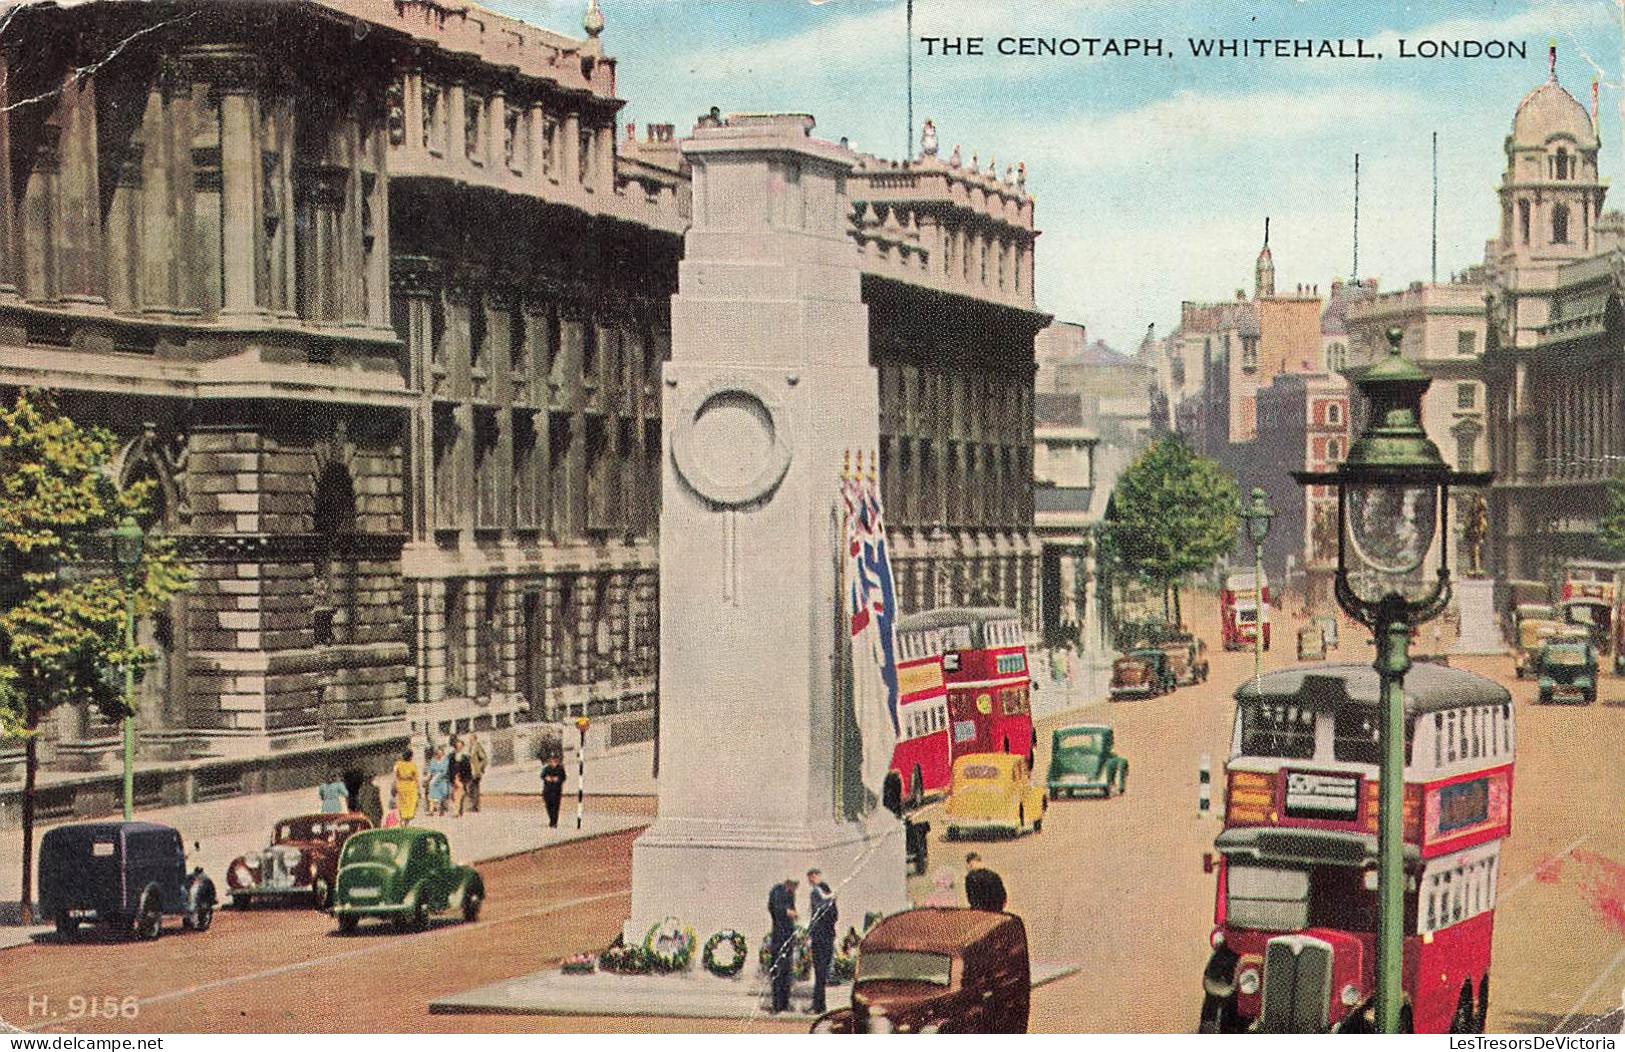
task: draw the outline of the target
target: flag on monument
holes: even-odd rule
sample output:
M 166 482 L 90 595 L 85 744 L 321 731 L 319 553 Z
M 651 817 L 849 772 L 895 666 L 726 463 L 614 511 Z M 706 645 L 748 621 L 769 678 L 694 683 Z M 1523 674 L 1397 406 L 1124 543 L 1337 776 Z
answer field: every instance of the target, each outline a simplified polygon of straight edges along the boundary
M 846 576 L 851 645 L 854 715 L 861 735 L 863 783 L 880 798 L 897 741 L 897 676 L 893 627 L 896 610 L 879 497 L 872 482 L 857 478 L 844 480 L 842 491 L 846 507 Z

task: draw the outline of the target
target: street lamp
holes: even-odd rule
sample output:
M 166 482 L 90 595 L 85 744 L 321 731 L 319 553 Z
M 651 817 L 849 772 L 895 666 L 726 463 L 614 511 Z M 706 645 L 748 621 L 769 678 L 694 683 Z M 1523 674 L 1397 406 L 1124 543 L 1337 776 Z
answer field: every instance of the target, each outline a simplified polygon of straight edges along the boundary
M 590 718 L 585 714 L 576 718 L 575 725 L 579 732 L 577 756 L 578 766 L 578 802 L 576 818 L 576 827 L 578 831 L 582 828 L 584 811 L 584 758 L 585 736 L 591 723 Z
M 125 516 L 111 535 L 114 558 L 123 575 L 125 594 L 125 650 L 123 696 L 123 808 L 125 821 L 133 820 L 133 775 L 135 739 L 134 722 L 135 577 L 141 563 L 146 539 L 144 532 L 133 517 Z
M 1435 536 L 1447 536 L 1449 486 L 1486 486 L 1493 475 L 1451 471 L 1420 423 L 1422 399 L 1432 381 L 1420 368 L 1400 355 L 1401 329 L 1387 331 L 1390 353 L 1355 382 L 1367 406 L 1366 426 L 1335 472 L 1291 472 L 1300 485 L 1330 485 L 1337 489 L 1339 534 L 1335 589 L 1340 608 L 1373 631 L 1377 654 L 1374 666 L 1381 679 L 1382 714 L 1379 729 L 1378 937 L 1376 951 L 1376 1011 L 1378 1032 L 1397 1032 L 1401 1006 L 1404 918 L 1403 804 L 1405 721 L 1403 679 L 1410 666 L 1409 630 L 1437 616 L 1449 602 L 1448 545 L 1441 545 L 1436 579 L 1430 584 L 1424 580 L 1423 565 Z
M 1255 587 L 1257 598 L 1254 626 L 1255 644 L 1255 682 L 1262 674 L 1267 606 L 1262 564 L 1264 543 L 1267 538 L 1275 511 L 1265 504 L 1266 492 L 1261 488 L 1254 487 L 1250 492 L 1251 505 L 1242 507 L 1239 513 L 1246 525 L 1248 536 L 1254 545 L 1255 563 Z

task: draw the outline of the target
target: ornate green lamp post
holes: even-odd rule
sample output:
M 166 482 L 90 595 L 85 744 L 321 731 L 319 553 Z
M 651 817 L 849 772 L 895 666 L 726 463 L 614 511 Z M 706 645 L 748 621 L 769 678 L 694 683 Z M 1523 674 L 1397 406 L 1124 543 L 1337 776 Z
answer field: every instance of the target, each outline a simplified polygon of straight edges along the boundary
M 1275 512 L 1265 503 L 1266 493 L 1262 488 L 1255 487 L 1250 492 L 1251 504 L 1242 506 L 1239 514 L 1246 525 L 1249 539 L 1253 542 L 1255 557 L 1255 585 L 1257 593 L 1257 603 L 1254 626 L 1255 644 L 1255 682 L 1262 673 L 1266 618 L 1268 614 L 1268 605 L 1265 600 L 1265 588 L 1262 562 L 1263 550 Z
M 145 544 L 145 533 L 133 517 L 125 516 L 111 535 L 114 558 L 123 575 L 126 602 L 124 631 L 126 654 L 132 654 L 135 648 L 135 607 L 136 575 L 141 563 Z M 124 666 L 123 700 L 124 704 L 123 735 L 123 810 L 126 822 L 133 818 L 133 776 L 135 741 L 134 718 L 134 690 L 135 662 L 127 656 Z
M 1378 886 L 1379 909 L 1376 960 L 1376 1018 L 1378 1032 L 1397 1033 L 1402 999 L 1402 953 L 1404 926 L 1403 802 L 1405 723 L 1403 679 L 1410 666 L 1409 631 L 1441 613 L 1451 598 L 1446 545 L 1441 545 L 1436 580 L 1426 582 L 1422 566 L 1436 536 L 1448 536 L 1449 487 L 1489 485 L 1492 474 L 1452 472 L 1421 425 L 1421 403 L 1431 378 L 1400 355 L 1401 329 L 1388 329 L 1389 354 L 1356 381 L 1368 409 L 1365 428 L 1335 472 L 1292 472 L 1299 485 L 1333 485 L 1338 495 L 1339 538 L 1335 588 L 1338 604 L 1353 618 L 1373 630 L 1377 652 L 1374 666 L 1381 678 Z

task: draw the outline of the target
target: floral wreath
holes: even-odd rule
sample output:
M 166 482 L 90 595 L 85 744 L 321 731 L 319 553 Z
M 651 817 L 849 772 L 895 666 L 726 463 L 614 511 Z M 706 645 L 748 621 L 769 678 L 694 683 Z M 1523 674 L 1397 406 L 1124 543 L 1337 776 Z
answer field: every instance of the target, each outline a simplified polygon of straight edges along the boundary
M 702 963 L 706 970 L 719 977 L 728 978 L 738 975 L 742 970 L 748 957 L 748 947 L 746 938 L 736 930 L 726 929 L 712 935 L 703 946 Z M 724 962 L 718 960 L 716 951 L 725 941 L 730 947 L 728 959 Z
M 647 974 L 651 969 L 651 961 L 641 946 L 626 946 L 621 936 L 617 935 L 615 941 L 599 955 L 597 963 L 601 971 L 617 974 Z
M 811 975 L 811 959 L 809 934 L 807 928 L 797 925 L 786 949 L 791 955 L 792 975 L 799 980 L 804 980 Z M 771 971 L 774 956 L 772 936 L 770 934 L 764 937 L 759 950 L 759 964 L 763 972 Z
M 656 971 L 673 972 L 685 970 L 691 962 L 697 939 L 694 929 L 684 924 L 676 918 L 668 916 L 650 927 L 643 942 L 643 952 Z

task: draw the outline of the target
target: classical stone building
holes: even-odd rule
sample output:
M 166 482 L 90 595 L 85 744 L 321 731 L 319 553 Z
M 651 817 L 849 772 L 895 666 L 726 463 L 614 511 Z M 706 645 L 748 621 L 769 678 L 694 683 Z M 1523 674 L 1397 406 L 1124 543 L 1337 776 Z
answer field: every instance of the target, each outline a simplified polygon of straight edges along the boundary
M 481 729 L 499 763 L 524 752 L 538 723 L 591 714 L 595 747 L 651 738 L 657 703 L 659 474 L 664 445 L 659 392 L 691 190 L 672 125 L 617 137 L 616 62 L 602 50 L 603 14 L 590 2 L 579 40 L 483 10 L 419 0 L 310 0 L 304 3 L 43 5 L 16 10 L 0 38 L 0 152 L 12 167 L 0 186 L 0 393 L 50 387 L 69 413 L 117 432 L 120 478 L 154 477 L 162 497 L 153 521 L 198 569 L 198 584 L 140 630 L 162 656 L 141 687 L 139 799 L 166 802 L 312 782 L 336 764 L 379 767 L 405 743 Z M 881 405 L 880 458 L 904 608 L 984 600 L 1016 606 L 1037 632 L 1039 551 L 1032 527 L 1033 334 L 1050 320 L 1033 307 L 1033 206 L 1023 175 L 940 159 L 931 140 L 908 163 L 859 158 L 844 222 L 862 270 Z M 48 729 L 46 813 L 97 811 L 110 805 L 115 728 L 67 711 Z
M 1496 472 L 1489 505 L 1489 567 L 1501 580 L 1559 581 L 1564 559 L 1607 557 L 1597 538 L 1598 519 L 1607 501 L 1607 483 L 1625 464 L 1625 255 L 1621 251 L 1625 225 L 1618 212 L 1601 212 L 1607 187 L 1596 166 L 1600 144 L 1595 117 L 1557 82 L 1554 57 L 1549 79 L 1519 102 L 1505 146 L 1506 170 L 1499 190 L 1502 218 L 1499 236 L 1487 245 L 1486 262 L 1492 283 L 1484 354 L 1489 465 Z

